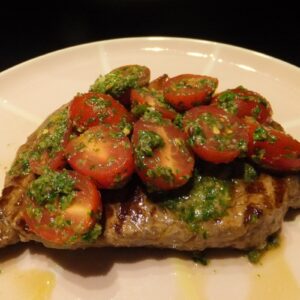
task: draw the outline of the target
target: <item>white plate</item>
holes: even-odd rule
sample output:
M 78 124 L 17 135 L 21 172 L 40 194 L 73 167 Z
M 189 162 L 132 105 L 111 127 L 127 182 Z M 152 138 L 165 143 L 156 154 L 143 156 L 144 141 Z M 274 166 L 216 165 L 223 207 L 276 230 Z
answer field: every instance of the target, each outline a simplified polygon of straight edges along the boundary
M 101 249 L 71 252 L 65 251 L 47 250 L 37 245 L 9 247 L 0 251 L 0 299 L 11 299 L 181 299 L 262 299 L 300 299 L 300 265 L 299 255 L 300 247 L 300 218 L 296 215 L 292 221 L 284 222 L 283 231 L 284 243 L 280 249 L 267 254 L 262 266 L 253 266 L 241 255 L 226 251 L 213 254 L 211 264 L 206 267 L 194 263 L 188 257 L 175 252 L 144 249 Z M 183 73 L 198 73 L 211 75 L 220 79 L 219 91 L 241 85 L 259 92 L 272 102 L 275 119 L 285 125 L 286 129 L 300 139 L 300 69 L 296 67 L 262 54 L 231 46 L 212 42 L 178 38 L 149 37 L 112 40 L 83 45 L 55 52 L 21 64 L 0 74 L 0 125 L 1 147 L 0 151 L 1 185 L 4 179 L 4 174 L 11 162 L 18 147 L 46 116 L 62 104 L 70 100 L 75 93 L 85 91 L 98 75 L 125 64 L 143 64 L 151 68 L 153 77 L 165 73 L 172 75 Z

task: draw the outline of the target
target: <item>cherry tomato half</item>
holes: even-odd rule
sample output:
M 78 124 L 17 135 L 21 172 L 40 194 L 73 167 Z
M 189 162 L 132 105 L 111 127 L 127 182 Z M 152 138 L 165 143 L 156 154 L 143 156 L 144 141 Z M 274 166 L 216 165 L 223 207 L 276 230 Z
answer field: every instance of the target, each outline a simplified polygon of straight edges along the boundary
M 79 94 L 75 96 L 71 103 L 69 108 L 70 116 L 73 126 L 75 126 L 79 132 L 83 131 L 88 128 L 101 124 L 120 125 L 125 122 L 131 123 L 131 118 L 128 112 L 124 106 L 116 100 L 109 95 L 98 93 L 92 92 L 83 94 Z
M 67 110 L 63 110 L 51 116 L 46 125 L 41 129 L 36 138 L 34 142 L 29 161 L 30 170 L 34 173 L 40 175 L 44 172 L 45 168 L 49 168 L 53 170 L 58 170 L 63 168 L 66 164 L 66 160 L 64 154 L 64 149 L 69 140 L 71 132 L 71 124 L 68 118 Z
M 131 96 L 130 96 L 133 109 L 138 105 L 146 105 L 153 108 L 160 113 L 161 113 L 162 117 L 173 120 L 176 117 L 177 113 L 164 99 L 163 92 L 152 89 L 145 88 L 141 88 L 139 89 L 132 89 L 131 92 Z
M 248 124 L 249 142 L 249 147 L 248 154 L 251 159 L 257 163 L 267 168 L 279 171 L 287 172 L 292 171 L 300 171 L 300 142 L 296 140 L 289 135 L 283 132 L 269 127 L 263 126 L 259 124 L 251 123 L 253 124 Z
M 82 235 L 92 229 L 96 222 L 97 215 L 101 214 L 102 208 L 101 196 L 93 182 L 89 179 L 81 175 L 74 171 L 68 171 L 68 173 L 75 181 L 75 194 L 70 205 L 64 209 L 61 206 L 61 199 L 57 199 L 49 206 L 42 206 L 37 204 L 34 199 L 30 199 L 30 204 L 24 211 L 24 219 L 30 231 L 34 233 L 42 239 L 52 243 L 60 245 L 67 244 L 71 244 L 81 239 Z
M 216 107 L 210 106 L 202 106 L 200 107 L 196 107 L 186 112 L 183 121 L 184 130 L 188 133 L 189 137 L 188 141 L 194 151 L 200 158 L 213 163 L 227 163 L 233 160 L 240 155 L 241 151 L 246 151 L 248 142 L 248 136 L 247 131 L 245 128 L 245 124 L 239 118 L 235 117 Z
M 95 82 L 92 86 L 90 90 L 96 92 L 104 93 L 112 95 L 116 99 L 117 99 L 121 102 L 127 107 L 130 103 L 129 97 L 130 95 L 130 89 L 145 86 L 149 83 L 150 77 L 150 69 L 145 66 L 137 65 L 126 65 L 115 69 L 110 72 L 104 76 L 100 76 Z
M 164 94 L 166 101 L 170 103 L 176 110 L 180 111 L 184 111 L 209 101 L 211 96 L 214 92 L 218 85 L 218 80 L 215 78 L 202 75 L 183 74 L 178 76 L 171 78 L 165 83 L 164 90 Z
M 213 97 L 212 103 L 230 113 L 240 117 L 250 116 L 256 119 L 258 122 L 263 123 L 271 121 L 272 112 L 271 107 L 268 101 L 258 93 L 251 91 L 239 86 L 238 88 L 232 89 L 227 90 L 218 94 Z
M 164 74 L 160 76 L 150 82 L 148 86 L 149 89 L 154 89 L 159 91 L 163 91 L 165 85 L 169 78 L 167 74 Z
M 90 128 L 76 138 L 72 139 L 66 147 L 66 155 L 69 163 L 75 170 L 84 175 L 89 176 L 95 180 L 100 188 L 108 189 L 112 189 L 121 187 L 128 181 L 134 170 L 133 153 L 129 139 L 125 136 L 117 128 L 106 125 L 99 125 Z
M 186 146 L 186 135 L 174 125 L 168 121 L 157 123 L 141 119 L 135 123 L 132 139 L 133 144 L 136 170 L 139 176 L 145 184 L 156 190 L 169 190 L 177 188 L 185 184 L 192 175 L 194 164 L 194 158 L 192 154 Z

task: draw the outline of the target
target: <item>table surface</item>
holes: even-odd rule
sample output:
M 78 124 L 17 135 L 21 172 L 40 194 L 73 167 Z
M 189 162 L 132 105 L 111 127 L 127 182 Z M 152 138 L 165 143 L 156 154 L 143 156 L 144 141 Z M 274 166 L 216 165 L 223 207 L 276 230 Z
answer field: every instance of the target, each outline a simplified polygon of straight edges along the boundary
M 247 5 L 221 6 L 217 3 L 211 3 L 189 0 L 180 1 L 148 0 L 108 0 L 96 1 L 90 0 L 83 4 L 79 1 L 72 2 L 66 1 L 59 3 L 43 4 L 43 7 L 29 5 L 27 1 L 0 9 L 0 71 L 27 60 L 52 51 L 79 44 L 101 40 L 123 37 L 150 36 L 175 36 L 202 39 L 231 44 L 258 51 L 286 61 L 300 67 L 300 19 L 297 15 L 297 11 L 287 2 L 278 6 L 256 6 L 252 3 Z

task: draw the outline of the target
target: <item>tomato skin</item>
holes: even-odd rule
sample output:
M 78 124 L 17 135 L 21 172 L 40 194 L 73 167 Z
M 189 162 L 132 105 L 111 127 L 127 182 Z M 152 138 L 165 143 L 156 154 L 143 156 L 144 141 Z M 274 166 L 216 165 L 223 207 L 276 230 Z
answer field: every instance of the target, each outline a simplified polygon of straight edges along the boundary
M 68 121 L 62 138 L 59 142 L 60 146 L 56 145 L 60 150 L 50 153 L 48 152 L 52 149 L 45 149 L 35 157 L 33 154 L 29 161 L 30 170 L 35 174 L 42 175 L 46 167 L 52 170 L 60 170 L 65 167 L 67 162 L 64 153 L 64 149 L 66 145 L 69 141 L 71 133 L 71 124 L 69 120 Z M 49 132 L 49 135 L 53 134 L 54 136 L 56 131 L 55 122 L 53 122 L 54 124 L 53 128 L 47 128 L 46 131 Z M 33 147 L 34 151 L 39 151 L 40 146 L 39 143 L 41 142 L 38 137 L 36 141 L 37 144 Z M 50 145 L 53 146 L 53 144 Z
M 123 120 L 130 123 L 131 119 L 129 114 L 125 107 L 120 103 L 109 95 L 93 92 L 87 92 L 89 93 L 79 94 L 74 97 L 70 104 L 69 111 L 70 117 L 72 124 L 76 127 L 79 132 L 86 130 L 88 128 L 102 124 L 119 125 Z
M 148 85 L 150 78 L 150 69 L 145 66 L 137 65 L 126 65 L 115 69 L 110 72 L 104 76 L 100 76 L 91 87 L 90 91 L 98 92 L 102 93 L 109 94 L 120 101 L 124 106 L 128 107 L 130 103 L 130 89 L 144 86 Z
M 165 191 L 177 188 L 185 184 L 192 175 L 194 164 L 194 159 L 193 155 L 188 148 L 186 144 L 186 135 L 174 125 L 170 122 L 167 121 L 161 124 L 141 119 L 135 123 L 132 139 L 134 149 L 135 165 L 136 172 L 144 183 L 151 188 L 155 190 L 163 190 Z M 155 146 L 151 147 L 151 143 L 145 143 L 148 147 L 150 144 L 151 152 L 143 151 L 142 144 L 143 146 L 142 138 L 151 135 L 158 138 L 159 143 Z
M 181 111 L 185 111 L 201 104 L 207 103 L 212 95 L 216 89 L 218 85 L 218 79 L 212 77 L 201 75 L 187 74 L 183 74 L 170 78 L 164 85 L 164 94 L 166 101 L 170 103 L 176 110 Z
M 281 131 L 265 126 L 255 123 L 248 123 L 249 144 L 248 151 L 248 155 L 253 161 L 266 168 L 271 169 L 277 171 L 287 172 L 291 172 L 300 171 L 300 142 L 296 140 L 289 135 Z
M 23 217 L 30 231 L 34 233 L 43 240 L 59 245 L 72 244 L 71 238 L 78 235 L 78 238 L 91 229 L 96 224 L 96 216 L 102 213 L 102 207 L 101 196 L 93 182 L 89 179 L 81 175 L 74 171 L 68 171 L 68 174 L 75 179 L 75 184 L 76 194 L 70 206 L 63 210 L 59 207 L 58 203 L 54 206 L 56 207 L 55 211 L 50 210 L 43 206 L 36 204 L 34 200 L 30 199 L 31 204 L 30 205 L 31 209 L 39 209 L 41 213 L 41 216 L 39 220 L 31 216 L 26 209 L 24 210 Z M 56 228 L 51 224 L 56 217 L 58 217 L 62 220 L 68 221 L 70 225 L 68 225 L 62 228 Z M 75 238 L 73 242 L 78 241 Z
M 185 113 L 183 120 L 184 131 L 190 136 L 188 140 L 194 152 L 201 158 L 207 161 L 218 164 L 221 163 L 227 163 L 233 160 L 239 156 L 242 150 L 246 150 L 248 142 L 248 135 L 243 121 L 236 117 L 231 115 L 216 107 L 212 106 L 199 106 L 191 109 Z
M 165 102 L 162 92 L 151 89 L 143 88 L 141 89 L 132 89 L 130 98 L 131 100 L 131 104 L 133 108 L 137 106 L 135 105 L 145 105 L 153 108 L 160 113 L 161 113 L 162 117 L 172 120 L 176 117 L 177 113 L 169 104 Z
M 164 87 L 166 83 L 169 79 L 168 75 L 166 74 L 164 74 L 160 76 L 150 82 L 148 86 L 149 89 L 155 89 L 153 90 L 163 91 Z
M 70 142 L 66 147 L 66 154 L 69 163 L 73 169 L 84 175 L 89 176 L 96 181 L 99 188 L 110 189 L 120 188 L 125 185 L 131 176 L 134 170 L 133 155 L 133 151 L 129 139 L 120 132 L 117 128 L 106 125 L 99 125 L 90 128 L 80 135 L 72 140 Z
M 241 118 L 248 116 L 252 117 L 261 123 L 266 123 L 271 121 L 272 112 L 271 107 L 268 101 L 264 97 L 257 93 L 247 89 L 240 86 L 234 89 L 229 89 L 214 96 L 211 103 L 222 109 Z

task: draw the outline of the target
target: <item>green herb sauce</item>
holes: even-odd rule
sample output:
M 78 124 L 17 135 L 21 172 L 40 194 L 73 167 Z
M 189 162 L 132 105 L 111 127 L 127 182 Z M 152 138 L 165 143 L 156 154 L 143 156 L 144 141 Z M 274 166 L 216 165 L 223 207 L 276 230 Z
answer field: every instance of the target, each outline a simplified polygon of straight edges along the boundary
M 254 132 L 253 135 L 253 139 L 256 141 L 267 141 L 271 143 L 275 143 L 277 139 L 274 135 L 270 134 L 264 127 L 257 127 Z
M 232 114 L 236 114 L 238 109 L 235 99 L 236 99 L 236 94 L 230 91 L 225 91 L 218 96 L 218 106 L 228 112 Z
M 68 110 L 66 107 L 65 109 L 55 114 L 50 118 L 45 126 L 38 132 L 36 140 L 30 149 L 26 151 L 19 154 L 16 160 L 8 173 L 12 176 L 19 175 L 27 175 L 30 171 L 30 160 L 38 160 L 45 151 L 51 159 L 53 157 L 60 151 L 63 150 L 63 144 L 66 132 L 68 129 Z
M 144 168 L 144 162 L 143 162 L 145 157 L 149 157 L 153 156 L 153 150 L 157 148 L 164 146 L 164 142 L 160 135 L 152 131 L 148 131 L 142 130 L 138 132 L 138 141 L 137 146 L 136 146 L 134 151 L 136 156 L 137 166 L 139 168 Z
M 114 70 L 104 76 L 100 76 L 100 77 L 96 79 L 95 83 L 91 86 L 90 91 L 110 94 L 115 97 L 119 97 L 129 88 L 135 88 L 139 87 L 140 80 L 144 73 L 146 69 L 145 67 L 136 65 L 131 65 L 133 66 L 128 66 Z
M 161 197 L 165 200 L 160 204 L 164 207 L 171 210 L 181 220 L 187 223 L 192 231 L 198 232 L 202 230 L 201 223 L 206 221 L 213 220 L 224 216 L 228 207 L 229 207 L 231 200 L 231 194 L 232 182 L 218 179 L 214 177 L 206 177 L 196 174 L 195 174 L 190 184 L 181 191 L 170 193 Z M 207 237 L 207 233 L 204 232 L 203 238 Z
M 96 223 L 94 227 L 84 234 L 83 233 L 82 239 L 87 242 L 92 243 L 96 241 L 101 234 L 102 233 L 102 229 L 101 225 L 100 225 Z
M 66 171 L 60 172 L 53 171 L 51 170 L 47 170 L 38 178 L 31 183 L 28 188 L 27 192 L 28 196 L 32 198 L 38 205 L 42 205 L 53 204 L 58 198 L 60 202 L 61 209 L 66 209 L 71 203 L 75 195 L 74 187 L 75 181 Z

